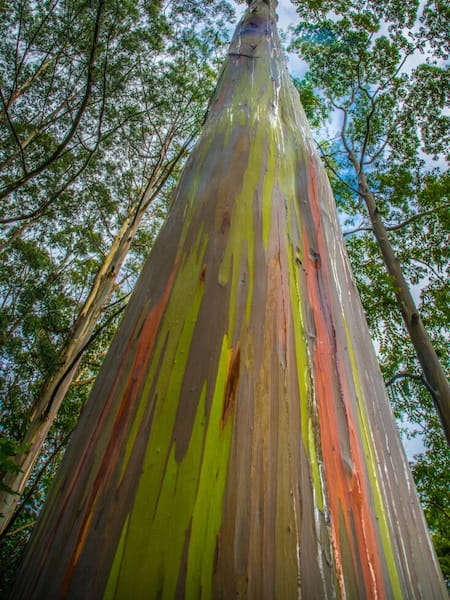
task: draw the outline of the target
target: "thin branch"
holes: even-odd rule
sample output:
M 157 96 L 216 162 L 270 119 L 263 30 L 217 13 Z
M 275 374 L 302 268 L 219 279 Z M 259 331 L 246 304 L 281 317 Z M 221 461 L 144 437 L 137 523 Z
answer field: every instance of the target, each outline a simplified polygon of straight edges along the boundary
M 21 531 L 33 526 L 34 526 L 37 521 L 37 519 L 26 524 L 21 526 L 16 529 L 5 534 L 5 537 L 13 536 Z
M 67 445 L 69 439 L 72 433 L 73 429 L 65 435 L 47 459 L 39 470 L 32 484 L 28 490 L 25 496 L 23 496 L 20 504 L 15 511 L 11 520 L 1 535 L 0 538 L 12 535 L 25 527 L 19 529 L 9 533 L 11 526 L 17 519 L 30 499 L 36 488 L 43 474 L 44 474 L 48 467 L 63 447 Z
M 104 312 L 108 311 L 111 308 L 122 302 L 131 295 L 131 292 L 128 292 L 115 301 L 111 303 L 104 308 Z
M 54 11 L 56 7 L 60 0 L 56 0 L 48 12 L 38 26 L 31 37 L 31 38 L 26 47 L 17 69 L 16 70 L 15 83 L 15 87 L 16 87 L 18 76 L 24 64 L 26 56 L 27 56 L 32 45 L 47 20 Z
M 431 271 L 440 282 L 445 285 L 447 284 L 447 280 L 446 280 L 430 265 L 426 262 L 420 259 L 414 257 L 410 260 L 414 260 L 413 261 L 421 264 Z
M 440 511 L 446 518 L 450 523 L 450 514 L 439 504 L 432 500 L 428 498 L 424 500 L 425 503 L 432 506 Z
M 368 165 L 372 164 L 385 149 L 389 142 L 391 137 L 392 133 L 397 130 L 402 123 L 409 117 L 412 111 L 411 110 L 407 110 L 392 123 L 391 127 L 387 130 L 385 138 L 378 149 L 369 159 L 364 161 L 363 165 Z
M 24 9 L 25 3 L 22 1 L 20 5 L 19 12 L 19 20 L 18 29 L 15 48 L 14 72 L 14 80 L 13 89 L 16 88 L 20 68 L 19 65 L 19 54 L 20 40 L 22 32 Z
M 41 121 L 37 127 L 30 133 L 26 139 L 21 142 L 21 146 L 23 150 L 39 135 L 45 132 L 48 127 L 56 122 L 55 118 L 61 110 L 65 102 L 63 102 L 49 114 L 45 120 L 41 119 Z M 19 155 L 19 151 L 16 152 L 7 157 L 0 165 L 0 171 L 3 171 L 5 168 L 10 166 L 13 162 Z M 58 118 L 64 117 L 68 110 L 60 114 Z M 72 97 L 70 100 L 74 99 Z
M 14 125 L 10 117 L 7 104 L 4 97 L 2 90 L 0 88 L 0 97 L 3 108 L 3 111 L 5 115 L 10 129 L 18 147 L 21 158 L 23 172 L 25 177 L 27 174 L 27 168 L 23 148 L 22 144 L 19 138 Z
M 38 217 L 42 216 L 47 208 L 60 197 L 62 193 L 66 190 L 85 169 L 91 160 L 96 150 L 92 150 L 88 155 L 79 169 L 64 183 L 62 187 L 49 197 L 46 201 L 33 211 L 11 217 L 0 219 L 0 224 L 7 224 L 27 220 L 34 220 Z
M 91 377 L 92 378 L 81 380 L 77 380 L 73 381 L 71 385 L 73 386 L 80 387 L 91 384 L 95 381 L 96 377 L 95 376 Z
M 56 385 L 45 409 L 44 414 L 44 418 L 48 415 L 56 395 L 59 389 L 63 383 L 66 377 L 77 364 L 86 350 L 100 334 L 115 318 L 125 310 L 127 303 L 121 307 L 106 319 L 104 323 L 97 328 L 97 329 L 77 353 L 67 367 Z
M 395 122 L 395 124 L 390 128 L 386 134 L 386 138 L 385 139 L 381 144 L 377 151 L 367 160 L 366 160 L 362 163 L 366 166 L 372 164 L 382 153 L 384 151 L 390 140 L 390 137 L 393 132 L 398 126 L 399 122 Z
M 369 101 L 371 106 L 371 110 L 366 116 L 366 128 L 363 143 L 360 152 L 359 169 L 361 170 L 363 166 L 370 133 L 371 124 L 371 120 L 374 114 L 376 109 L 375 96 L 371 96 L 367 88 L 362 85 L 360 69 L 361 68 L 362 60 L 360 55 L 357 66 L 357 73 L 358 87 L 365 95 Z
M 78 177 L 86 168 L 98 149 L 101 141 L 104 140 L 116 130 L 114 129 L 102 138 L 102 129 L 106 100 L 106 94 L 104 89 L 98 122 L 96 143 L 93 149 L 89 151 L 86 158 L 80 167 L 64 184 L 61 188 L 51 195 L 49 199 L 36 209 L 28 213 L 11 217 L 0 219 L 0 223 L 4 224 L 31 219 L 41 216 L 50 205 L 57 200 L 60 196 Z M 122 126 L 123 122 L 119 125 Z
M 344 232 L 343 231 L 343 236 L 349 236 L 356 233 L 364 231 L 372 231 L 372 227 L 366 226 L 368 227 L 358 226 L 357 228 Z
M 316 141 L 316 144 L 326 165 L 340 181 L 354 193 L 360 196 L 362 196 L 361 192 L 358 190 L 354 188 L 343 179 L 329 161 L 328 156 L 324 151 L 321 146 L 319 142 Z
M 95 60 L 97 52 L 100 32 L 100 26 L 104 5 L 106 0 L 99 0 L 94 31 L 93 41 L 91 47 L 88 63 L 87 80 L 84 95 L 76 114 L 71 127 L 64 138 L 50 156 L 45 161 L 28 173 L 11 184 L 3 188 L 0 192 L 0 198 L 6 197 L 46 169 L 50 164 L 59 159 L 65 147 L 70 143 L 76 132 L 79 124 L 87 106 L 92 91 L 93 83 L 93 75 Z
M 362 146 L 360 152 L 359 168 L 362 169 L 367 148 L 370 133 L 371 125 L 371 120 L 375 112 L 376 108 L 376 104 L 373 98 L 369 96 L 371 104 L 371 109 L 369 113 L 366 117 L 366 129 Z
M 349 156 L 353 155 L 353 150 L 349 146 L 345 135 L 345 131 L 347 126 L 348 112 L 347 108 L 345 108 L 336 104 L 331 99 L 331 103 L 334 108 L 343 112 L 344 118 L 340 133 L 340 137 L 342 141 L 343 145 Z M 352 88 L 352 93 L 349 105 L 353 104 L 354 96 L 354 91 Z
M 384 225 L 386 231 L 395 231 L 400 229 L 406 226 L 412 222 L 425 216 L 427 216 L 443 209 L 450 207 L 450 203 L 445 203 L 438 207 L 413 215 L 407 219 L 397 224 L 391 225 Z M 354 229 L 343 233 L 344 236 L 352 235 L 352 234 L 363 231 L 372 231 L 372 227 L 369 226 L 365 227 L 359 227 Z
M 407 219 L 395 225 L 386 226 L 387 231 L 394 231 L 399 229 L 418 219 L 450 207 L 450 203 L 445 203 L 440 206 L 436 208 L 430 209 L 426 211 L 413 215 Z
M 401 71 L 408 58 L 418 49 L 418 45 L 416 45 L 407 52 L 404 56 L 398 67 L 392 76 L 391 76 L 383 83 L 381 83 L 375 92 L 373 97 L 377 96 L 379 92 L 387 87 L 398 75 Z
M 407 372 L 399 372 L 388 380 L 385 385 L 388 387 L 390 386 L 400 379 L 404 378 L 408 378 L 421 383 L 424 385 L 434 400 L 437 401 L 436 395 L 434 389 L 430 385 L 423 375 L 419 375 Z
M 154 168 L 148 184 L 140 199 L 137 207 L 135 210 L 131 225 L 132 227 L 134 225 L 142 209 L 146 209 L 149 205 L 159 193 L 166 182 L 172 173 L 176 165 L 183 155 L 195 136 L 192 133 L 188 138 L 175 157 L 164 166 L 162 170 L 162 176 L 154 182 L 153 178 L 156 173 L 156 167 Z M 156 189 L 148 197 L 148 193 L 153 185 L 156 185 Z

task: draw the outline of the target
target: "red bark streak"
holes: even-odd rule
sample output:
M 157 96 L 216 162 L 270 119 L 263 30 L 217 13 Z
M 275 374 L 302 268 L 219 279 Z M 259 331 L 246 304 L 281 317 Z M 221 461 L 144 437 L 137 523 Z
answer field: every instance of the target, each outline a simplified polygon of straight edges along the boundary
M 61 588 L 62 598 L 66 594 L 88 534 L 93 512 L 113 472 L 126 432 L 134 404 L 137 399 L 147 372 L 146 368 L 152 351 L 161 320 L 169 299 L 176 273 L 176 266 L 174 266 L 161 299 L 152 309 L 147 316 L 141 329 L 137 334 L 138 338 L 134 361 L 128 372 L 128 380 L 125 391 L 121 396 L 121 401 L 112 428 L 104 455 L 89 495 L 84 505 L 84 517 L 72 557 L 67 569 Z M 104 418 L 122 379 L 121 375 L 124 367 L 123 362 L 116 377 L 98 425 L 90 439 L 88 448 L 92 445 L 101 429 Z M 124 356 L 128 356 L 128 348 L 135 339 L 136 335 L 136 327 L 131 334 L 129 344 L 124 350 Z M 77 479 L 81 464 L 73 477 L 71 487 L 67 495 L 68 498 Z M 87 451 L 84 458 L 81 462 L 85 462 Z
M 321 217 L 316 185 L 314 165 L 311 164 L 308 194 L 314 224 L 314 241 L 310 237 L 304 227 L 303 234 L 304 255 L 310 257 L 305 266 L 308 297 L 313 314 L 317 335 L 317 343 L 313 350 L 313 363 L 315 375 L 322 450 L 326 478 L 329 489 L 333 489 L 328 498 L 330 506 L 335 558 L 342 594 L 345 588 L 344 577 L 343 550 L 341 546 L 339 527 L 339 512 L 341 507 L 345 523 L 346 537 L 352 544 L 350 550 L 354 572 L 361 570 L 364 583 L 364 594 L 367 599 L 382 599 L 386 597 L 382 565 L 379 554 L 379 544 L 373 515 L 370 508 L 373 504 L 366 480 L 365 463 L 361 446 L 356 434 L 357 427 L 353 425 L 357 419 L 351 404 L 350 392 L 344 369 L 337 369 L 342 362 L 339 358 L 335 343 L 330 306 L 332 300 L 330 282 L 331 275 L 327 261 L 321 261 L 319 271 L 317 256 L 311 256 L 310 249 L 315 241 L 317 254 L 323 257 L 327 256 L 327 249 L 321 225 Z M 344 403 L 349 439 L 350 453 L 353 469 L 346 464 L 343 457 L 339 432 L 340 428 L 337 408 Z M 351 519 L 352 514 L 353 518 L 353 534 Z

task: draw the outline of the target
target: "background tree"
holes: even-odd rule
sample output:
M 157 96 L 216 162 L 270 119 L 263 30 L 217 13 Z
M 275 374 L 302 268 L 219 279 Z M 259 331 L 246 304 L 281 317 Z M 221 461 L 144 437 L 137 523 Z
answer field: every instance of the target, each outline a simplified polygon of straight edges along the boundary
M 381 237 L 388 240 L 419 308 L 420 314 L 441 363 L 448 373 L 449 286 L 449 257 L 447 239 L 450 222 L 449 177 L 440 167 L 448 153 L 448 118 L 444 112 L 448 102 L 449 74 L 442 62 L 448 49 L 448 40 L 443 39 L 443 23 L 448 21 L 448 10 L 439 4 L 422 4 L 419 13 L 417 3 L 366 3 L 363 8 L 357 3 L 306 2 L 297 4 L 301 21 L 293 45 L 307 61 L 309 69 L 303 82 L 296 82 L 304 103 L 316 123 L 326 115 L 333 114 L 335 131 L 320 146 L 345 224 L 347 246 L 373 338 L 376 344 L 395 412 L 407 428 L 420 431 L 426 452 L 414 469 L 427 515 L 431 497 L 437 495 L 425 492 L 425 481 L 435 478 L 441 491 L 449 487 L 450 458 L 432 407 L 433 390 L 412 346 L 409 332 L 399 318 L 399 298 L 393 291 L 399 285 L 383 267 L 378 239 L 373 236 L 374 218 L 385 226 Z M 449 509 L 447 493 L 439 496 L 440 510 L 434 509 L 429 526 L 442 532 L 446 530 L 444 521 L 437 527 L 437 513 L 444 520 Z M 361 172 L 366 180 L 372 206 L 370 216 L 365 202 L 367 195 L 361 186 Z M 441 563 L 444 569 L 448 563 L 448 545 L 441 544 Z
M 21 503 L 8 533 L 21 528 L 19 535 L 28 535 L 26 527 L 34 522 L 51 477 L 94 378 L 126 300 L 161 221 L 179 168 L 204 116 L 207 101 L 214 85 L 217 62 L 223 37 L 218 30 L 222 19 L 232 17 L 228 3 L 180 2 L 163 4 L 109 3 L 102 12 L 97 4 L 55 2 L 35 7 L 34 3 L 9 6 L 1 13 L 8 35 L 2 41 L 5 58 L 4 77 L 5 118 L 0 123 L 0 131 L 4 137 L 4 191 L 13 184 L 2 207 L 2 323 L 1 380 L 2 440 L 0 452 L 7 503 Z M 74 126 L 73 116 L 82 101 L 82 76 L 88 68 L 81 49 L 88 47 L 94 21 L 98 21 L 97 48 L 90 95 L 75 132 L 58 158 L 53 155 L 63 133 Z M 17 535 L 5 538 L 3 568 L 20 556 L 21 543 L 16 553 Z M 7 493 L 11 487 L 22 491 L 49 427 L 53 427 L 22 498 Z M 45 168 L 25 182 L 22 157 L 26 156 L 27 174 L 37 170 L 46 151 L 51 158 Z M 52 423 L 78 366 L 78 372 L 56 423 Z M 72 75 L 81 87 L 78 95 L 68 96 Z M 32 70 L 51 53 L 55 60 L 44 69 Z M 79 367 L 82 354 L 87 352 L 86 361 Z

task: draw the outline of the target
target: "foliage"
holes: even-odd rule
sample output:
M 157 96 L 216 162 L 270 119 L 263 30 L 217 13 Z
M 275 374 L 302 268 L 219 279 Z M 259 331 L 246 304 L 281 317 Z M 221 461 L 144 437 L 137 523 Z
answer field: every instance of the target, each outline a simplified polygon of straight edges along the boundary
M 432 451 L 428 450 L 415 457 L 415 461 L 412 466 L 413 472 L 435 548 L 439 558 L 442 570 L 447 586 L 450 586 L 450 501 L 448 491 L 449 487 L 448 462 L 448 450 L 443 440 L 436 440 Z

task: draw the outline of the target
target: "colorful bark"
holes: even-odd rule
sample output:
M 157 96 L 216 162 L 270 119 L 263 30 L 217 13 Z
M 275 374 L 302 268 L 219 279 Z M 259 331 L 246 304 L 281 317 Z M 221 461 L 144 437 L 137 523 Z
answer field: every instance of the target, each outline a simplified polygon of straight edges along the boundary
M 239 24 L 200 139 L 184 171 L 170 215 L 148 261 L 77 430 L 30 547 L 14 597 L 19 598 L 253 598 L 446 598 L 445 592 L 386 397 L 357 293 L 351 278 L 329 185 L 309 138 L 305 118 L 285 67 L 276 32 L 274 3 L 255 0 Z

